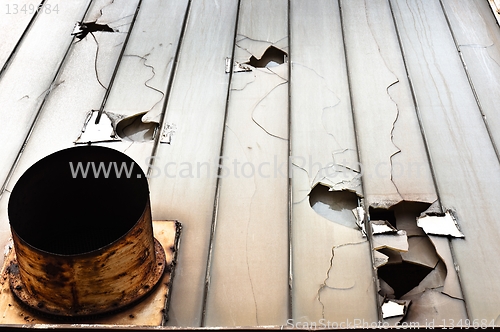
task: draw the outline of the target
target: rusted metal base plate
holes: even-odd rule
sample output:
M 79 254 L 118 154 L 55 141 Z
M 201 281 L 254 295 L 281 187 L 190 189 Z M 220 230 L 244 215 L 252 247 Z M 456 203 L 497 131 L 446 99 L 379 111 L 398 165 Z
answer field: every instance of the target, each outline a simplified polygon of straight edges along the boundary
M 1 291 L 0 302 L 0 325 L 7 324 L 54 324 L 63 327 L 67 321 L 73 326 L 76 324 L 86 324 L 134 326 L 162 326 L 168 319 L 168 312 L 169 294 L 172 283 L 174 270 L 176 259 L 181 228 L 181 224 L 176 221 L 153 221 L 154 238 L 162 245 L 165 253 L 165 271 L 156 288 L 141 301 L 121 311 L 107 315 L 92 316 L 79 318 L 74 322 L 69 320 L 65 321 L 57 320 L 49 316 L 39 314 L 23 305 L 19 304 L 11 290 L 9 284 L 9 273 L 8 268 L 15 260 L 15 252 L 13 248 L 9 250 L 6 256 L 0 280 L 0 287 Z
M 107 305 L 105 309 L 97 308 L 99 311 L 94 308 L 90 309 L 84 308 L 76 314 L 71 314 L 67 312 L 60 314 L 63 308 L 41 304 L 40 300 L 28 293 L 19 273 L 19 266 L 15 259 L 11 261 L 8 270 L 11 291 L 22 303 L 35 310 L 41 311 L 45 314 L 67 317 L 84 317 L 111 312 L 115 312 L 134 303 L 139 302 L 142 298 L 148 296 L 149 292 L 153 291 L 163 274 L 165 267 L 165 254 L 163 248 L 157 239 L 154 239 L 156 263 L 154 271 L 147 276 L 149 279 L 143 281 L 143 287 L 136 293 L 127 295 L 121 298 L 119 303 L 114 303 L 114 305 Z

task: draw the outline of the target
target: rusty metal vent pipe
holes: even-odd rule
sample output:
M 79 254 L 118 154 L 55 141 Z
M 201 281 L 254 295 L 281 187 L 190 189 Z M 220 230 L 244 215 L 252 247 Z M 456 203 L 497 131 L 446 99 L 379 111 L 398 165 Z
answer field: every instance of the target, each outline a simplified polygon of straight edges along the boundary
M 11 291 L 25 305 L 48 314 L 68 317 L 93 315 L 116 310 L 137 301 L 153 289 L 164 271 L 165 255 L 162 246 L 153 238 L 148 182 L 141 168 L 129 157 L 113 149 L 94 146 L 87 146 L 63 150 L 43 158 L 26 171 L 16 184 L 9 200 L 8 212 L 16 256 L 16 260 L 9 267 Z

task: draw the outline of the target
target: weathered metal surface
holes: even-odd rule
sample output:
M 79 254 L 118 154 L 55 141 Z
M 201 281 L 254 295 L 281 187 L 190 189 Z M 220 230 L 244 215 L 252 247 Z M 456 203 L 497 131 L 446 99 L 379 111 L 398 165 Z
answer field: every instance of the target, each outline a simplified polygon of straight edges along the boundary
M 161 246 L 153 237 L 147 180 L 141 169 L 129 157 L 110 149 L 99 147 L 83 147 L 63 150 L 55 153 L 36 163 L 20 178 L 11 194 L 9 205 L 9 215 L 17 260 L 10 266 L 11 286 L 14 293 L 22 302 L 33 308 L 50 314 L 66 316 L 85 316 L 115 310 L 132 303 L 151 291 L 162 275 L 165 267 L 165 255 Z M 131 167 L 130 172 L 121 176 L 117 173 L 76 175 L 71 168 L 77 163 L 84 166 L 101 167 L 105 164 Z M 114 199 L 98 194 L 107 190 L 130 193 L 127 199 Z M 90 203 L 77 216 L 69 217 L 67 211 L 75 209 L 86 200 Z
M 422 154 L 422 141 L 417 137 L 408 88 L 413 88 L 423 130 L 443 207 L 454 210 L 465 239 L 452 239 L 455 257 L 445 236 L 429 236 L 441 261 L 409 294 L 413 302 L 403 322 L 465 318 L 464 298 L 469 305 L 470 319 L 487 319 L 488 327 L 498 314 L 497 249 L 495 219 L 499 212 L 496 202 L 499 170 L 487 136 L 498 142 L 498 117 L 495 112 L 498 101 L 498 28 L 485 0 L 373 1 L 341 1 L 340 13 L 337 2 L 290 1 L 290 37 L 277 41 L 246 38 L 282 23 L 275 11 L 280 2 L 272 3 L 260 18 L 267 23 L 260 25 L 254 19 L 236 38 L 237 51 L 232 69 L 231 53 L 238 2 L 209 0 L 163 1 L 143 1 L 127 49 L 122 48 L 138 1 L 116 0 L 94 0 L 84 21 L 112 26 L 120 32 L 94 32 L 71 46 L 56 77 L 53 63 L 60 64 L 71 29 L 81 9 L 75 10 L 77 2 L 59 4 L 60 14 L 39 15 L 19 46 L 10 67 L 2 73 L 0 122 L 2 138 L 0 177 L 11 169 L 14 159 L 18 165 L 0 199 L 0 243 L 5 243 L 9 235 L 6 207 L 13 185 L 28 166 L 46 154 L 70 146 L 79 134 L 88 112 L 99 108 L 114 76 L 113 89 L 109 95 L 108 108 L 134 116 L 132 122 L 124 121 L 123 136 L 132 141 L 103 143 L 136 158 L 144 170 L 151 161 L 152 209 L 156 219 L 173 217 L 185 220 L 184 249 L 181 254 L 169 325 L 200 326 L 203 305 L 208 323 L 224 325 L 224 291 L 241 287 L 242 292 L 230 292 L 231 302 L 248 301 L 245 285 L 240 274 L 229 275 L 221 268 L 205 277 L 218 168 L 220 143 L 224 126 L 239 125 L 243 112 L 226 124 L 224 115 L 230 71 L 247 76 L 271 44 L 291 55 L 290 85 L 292 176 L 291 182 L 292 254 L 292 308 L 294 323 L 359 318 L 375 322 L 377 303 L 370 272 L 369 245 L 347 212 L 361 198 L 361 173 L 365 171 L 364 188 L 368 203 L 384 208 L 401 200 L 433 201 L 428 185 L 431 178 L 419 179 L 428 157 Z M 433 265 L 432 249 L 427 241 L 423 248 L 414 246 L 426 232 L 416 226 L 414 216 L 399 215 L 396 208 L 397 228 L 406 231 L 410 248 L 402 255 L 388 249 L 373 253 L 376 267 L 408 261 Z M 0 14 L 1 41 L 0 65 L 26 26 L 30 16 Z M 153 142 L 136 142 L 149 137 L 149 125 L 154 126 L 162 109 L 166 109 L 164 126 L 169 136 L 154 152 Z M 240 210 L 232 208 L 235 197 L 248 202 L 235 182 L 234 196 L 225 195 L 223 220 L 240 219 Z M 286 128 L 286 114 L 276 118 L 257 113 L 256 121 L 266 128 Z M 19 316 L 16 305 L 7 306 L 10 297 L 4 296 L 4 315 L 17 323 L 30 322 L 34 316 Z M 133 311 L 107 323 L 148 325 Z M 236 243 L 232 226 L 218 233 L 216 243 Z M 219 298 L 220 313 L 203 301 L 205 290 Z M 186 3 L 191 6 L 184 35 L 178 34 Z M 249 126 L 225 136 L 252 139 Z M 387 4 L 391 3 L 397 22 L 395 31 L 392 26 Z M 181 45 L 177 66 L 172 65 L 174 45 Z M 398 32 L 404 50 L 402 59 L 393 32 Z M 36 124 L 26 145 L 21 145 L 32 122 Z M 362 169 L 358 169 L 355 135 L 358 139 Z M 165 36 L 172 45 L 152 48 Z M 270 57 L 278 66 L 283 56 L 279 51 Z M 463 296 L 455 267 L 459 267 L 465 292 Z M 238 89 L 257 91 L 254 81 Z M 403 59 L 409 69 L 409 83 L 401 66 Z M 234 314 L 235 319 L 253 315 L 254 311 Z M 356 126 L 352 126 L 350 99 L 353 103 Z M 250 15 L 261 10 L 257 4 L 247 11 Z M 343 40 L 346 48 L 348 71 L 345 67 Z M 490 282 L 477 282 L 477 273 Z M 147 304 L 144 312 L 159 311 Z M 165 89 L 173 77 L 170 96 Z M 495 11 L 499 0 L 489 0 Z M 475 94 L 469 91 L 467 79 L 472 83 Z M 267 233 L 265 226 L 252 234 Z M 121 73 L 113 74 L 119 60 Z M 400 322 L 402 315 L 386 319 Z M 140 128 L 142 120 L 154 121 Z M 285 48 L 290 38 L 292 52 Z M 153 150 L 157 159 L 147 159 Z M 19 0 L 18 5 L 35 1 Z M 380 284 L 390 294 L 389 285 Z M 78 208 L 67 215 L 81 213 Z M 258 249 L 270 252 L 274 247 Z M 161 294 L 155 301 L 163 303 Z M 109 196 L 122 194 L 108 191 Z
M 108 99 L 106 100 L 105 111 L 121 115 L 125 117 L 138 116 L 144 125 L 160 122 L 166 92 L 168 85 L 171 80 L 175 55 L 179 44 L 183 21 L 189 0 L 181 1 L 146 1 L 142 3 L 136 20 L 113 83 Z M 130 129 L 119 134 L 128 140 L 140 141 Z M 170 22 L 163 29 L 156 29 L 163 22 Z
M 172 296 L 169 325 L 186 326 L 200 326 L 204 304 L 205 278 L 210 238 L 219 159 L 229 81 L 229 75 L 225 73 L 225 59 L 231 56 L 234 41 L 235 25 L 238 1 L 194 0 L 192 3 L 169 99 L 165 116 L 165 126 L 176 127 L 170 144 L 160 144 L 157 151 L 156 158 L 151 160 L 151 195 L 153 218 L 158 219 L 174 218 L 183 221 L 183 249 L 179 254 L 179 263 L 176 268 L 176 280 Z
M 292 311 L 294 322 L 318 323 L 322 319 L 332 322 L 344 322 L 349 319 L 363 319 L 369 323 L 377 321 L 376 293 L 370 256 L 370 245 L 360 230 L 352 227 L 353 214 L 340 213 L 334 222 L 317 213 L 311 206 L 311 194 L 314 187 L 323 185 L 334 191 L 350 191 L 355 200 L 349 199 L 346 204 L 330 208 L 341 211 L 358 204 L 356 197 L 362 197 L 361 179 L 350 100 L 338 1 L 290 1 L 290 56 L 291 62 L 290 95 L 291 108 L 290 121 L 291 157 L 290 161 L 291 177 L 291 213 Z M 349 195 L 337 193 L 342 197 Z M 342 198 L 337 204 L 345 202 Z
M 498 215 L 500 215 L 500 206 L 497 201 L 500 194 L 500 165 L 482 116 L 439 1 L 405 1 L 393 0 L 391 2 L 408 70 L 414 90 L 420 118 L 429 149 L 430 158 L 435 174 L 440 200 L 444 208 L 451 208 L 455 210 L 458 222 L 466 239 L 452 239 L 455 263 L 459 266 L 463 292 L 469 319 L 486 320 L 489 324 L 500 315 L 500 285 L 497 281 L 500 270 L 497 254 L 500 250 L 500 244 L 498 240 Z M 478 275 L 483 280 L 488 282 L 478 281 Z
M 46 96 L 59 86 L 54 80 L 64 59 L 67 50 L 73 39 L 71 35 L 75 22 L 82 19 L 89 5 L 90 0 L 81 0 L 68 2 L 59 0 L 49 0 L 46 5 L 59 6 L 59 13 L 43 14 L 37 20 L 24 40 L 17 53 L 7 69 L 3 74 L 0 81 L 0 122 L 2 126 L 0 133 L 0 154 L 2 158 L 0 165 L 0 188 L 2 188 L 5 181 L 23 146 L 32 125 L 37 118 L 39 110 Z M 6 10 L 3 3 L 2 10 Z
M 500 30 L 497 22 L 491 14 L 491 9 L 485 0 L 471 0 L 467 1 L 451 0 L 442 0 L 441 2 L 453 34 L 456 46 L 459 51 L 472 86 L 478 100 L 483 119 L 488 127 L 490 135 L 496 146 L 497 152 L 500 147 L 500 116 L 498 116 L 498 106 L 500 102 L 500 95 L 498 91 L 500 84 Z M 499 0 L 495 0 L 496 5 L 500 4 Z M 497 19 L 499 14 L 495 12 Z
M 128 33 L 133 14 L 137 7 L 138 0 L 131 1 L 117 0 L 94 0 L 83 21 L 95 21 L 100 24 L 119 25 L 116 32 L 105 32 L 99 31 L 87 34 L 85 38 L 74 40 L 54 82 L 55 87 L 63 84 L 64 89 L 52 89 L 41 106 L 41 115 L 37 121 L 36 126 L 30 134 L 30 142 L 23 151 L 17 165 L 18 167 L 12 176 L 8 189 L 12 188 L 16 181 L 29 166 L 46 155 L 65 148 L 71 147 L 80 134 L 87 115 L 93 109 L 99 109 L 108 87 L 117 61 L 121 54 L 123 43 Z
M 166 261 L 164 274 L 157 286 L 152 290 L 150 295 L 146 296 L 140 301 L 111 314 L 95 315 L 87 317 L 79 317 L 75 320 L 68 317 L 57 317 L 33 310 L 29 310 L 16 299 L 10 288 L 9 275 L 9 266 L 15 258 L 15 251 L 12 244 L 10 249 L 6 251 L 6 262 L 3 266 L 0 281 L 0 291 L 2 295 L 0 299 L 0 326 L 12 326 L 12 324 L 21 324 L 36 328 L 46 328 L 50 326 L 56 328 L 86 328 L 91 323 L 93 327 L 108 328 L 119 325 L 129 329 L 131 326 L 152 327 L 164 326 L 169 317 L 169 302 L 175 270 L 182 226 L 178 221 L 153 221 L 153 230 L 155 238 L 160 242 L 165 251 Z
M 360 152 L 360 161 L 362 165 L 364 192 L 367 206 L 387 208 L 403 200 L 432 203 L 437 197 L 409 85 L 389 5 L 386 0 L 367 1 L 363 0 L 343 0 L 342 5 L 342 16 L 345 35 L 346 50 L 355 125 Z
M 206 306 L 206 326 L 244 326 L 285 325 L 288 314 L 289 295 L 288 290 L 288 179 L 286 169 L 288 153 L 288 63 L 269 63 L 277 59 L 268 56 L 268 50 L 275 48 L 277 53 L 287 52 L 288 40 L 287 0 L 242 0 L 240 9 L 234 57 L 236 63 L 247 63 L 250 71 L 233 73 L 231 82 L 222 154 L 220 181 L 209 277 L 210 281 Z M 276 174 L 273 165 L 283 165 L 284 172 Z M 262 60 L 254 63 L 251 58 Z
M 26 35 L 28 30 L 31 26 L 35 19 L 36 15 L 44 13 L 44 5 L 42 0 L 21 0 L 14 3 L 2 3 L 2 7 L 0 11 L 0 31 L 2 31 L 0 38 L 0 61 L 0 78 L 3 71 L 8 64 L 7 61 L 15 56 L 13 53 L 22 41 L 22 37 Z

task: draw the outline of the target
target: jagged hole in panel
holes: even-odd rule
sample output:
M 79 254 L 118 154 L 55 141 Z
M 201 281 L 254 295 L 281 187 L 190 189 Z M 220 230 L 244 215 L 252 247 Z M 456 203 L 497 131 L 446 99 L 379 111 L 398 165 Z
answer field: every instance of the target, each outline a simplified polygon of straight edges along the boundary
M 158 123 L 154 122 L 142 122 L 142 116 L 145 114 L 143 113 L 123 119 L 116 126 L 116 132 L 118 136 L 124 140 L 139 142 L 144 142 L 153 140 L 158 127 Z
M 331 221 L 354 229 L 359 229 L 356 223 L 356 219 L 352 212 L 358 205 L 358 196 L 354 193 L 350 191 L 332 191 L 326 186 L 318 184 L 309 192 L 309 201 L 312 208 L 318 214 Z
M 370 207 L 369 210 L 370 220 L 383 220 L 387 221 L 395 228 L 397 228 L 396 222 L 396 218 L 394 214 L 394 211 L 380 208 L 376 208 Z
M 78 39 L 81 40 L 87 36 L 89 32 L 90 33 L 99 31 L 104 32 L 116 32 L 116 31 L 106 24 L 98 24 L 95 22 L 77 22 L 75 26 L 74 30 L 72 34 L 73 35 Z
M 418 202 L 405 202 L 403 201 L 388 210 L 370 207 L 369 212 L 370 220 L 386 220 L 399 230 L 407 232 L 409 246 L 407 252 L 401 252 L 387 248 L 378 251 L 389 257 L 387 263 L 377 269 L 378 273 L 378 277 L 390 286 L 394 292 L 393 296 L 397 299 L 399 299 L 419 285 L 437 266 L 441 260 L 438 256 L 433 246 L 426 243 L 431 241 L 429 241 L 427 236 L 416 224 L 417 217 L 428 208 L 430 204 Z M 380 294 L 386 296 L 390 294 Z
M 286 62 L 287 53 L 271 45 L 264 53 L 260 59 L 258 59 L 253 55 L 247 63 L 248 64 L 256 68 L 268 68 L 275 67 Z

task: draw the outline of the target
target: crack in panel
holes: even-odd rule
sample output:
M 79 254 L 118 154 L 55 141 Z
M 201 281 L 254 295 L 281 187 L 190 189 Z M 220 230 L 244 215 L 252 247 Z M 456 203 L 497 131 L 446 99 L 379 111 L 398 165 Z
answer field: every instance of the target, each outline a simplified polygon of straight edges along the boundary
M 135 55 L 132 54 L 128 55 L 123 55 L 126 57 L 136 57 L 140 59 L 144 66 L 150 69 L 152 74 L 150 78 L 149 78 L 144 82 L 144 86 L 160 94 L 161 95 L 160 99 L 151 106 L 145 113 L 149 112 L 164 99 L 165 95 L 165 93 L 159 89 L 148 84 L 151 81 L 155 78 L 156 74 L 154 66 L 148 64 L 147 62 L 150 55 L 154 50 L 154 46 L 153 49 L 148 53 L 143 56 Z M 157 122 L 159 121 L 154 121 Z
M 346 243 L 338 245 L 332 247 L 331 251 L 331 255 L 329 263 L 330 263 L 328 268 L 326 272 L 326 276 L 319 288 L 317 292 L 317 296 L 316 297 L 322 308 L 322 318 L 325 319 L 325 304 L 321 300 L 321 292 L 326 289 L 331 290 L 338 290 L 342 291 L 349 290 L 353 289 L 356 285 L 355 280 L 347 285 L 342 285 L 332 286 L 328 285 L 328 281 L 329 281 L 331 277 L 331 273 L 334 265 L 335 252 L 337 249 L 349 246 L 357 245 L 366 243 L 366 241 L 360 241 L 362 242 Z M 344 280 L 335 280 L 340 283 L 344 282 Z

